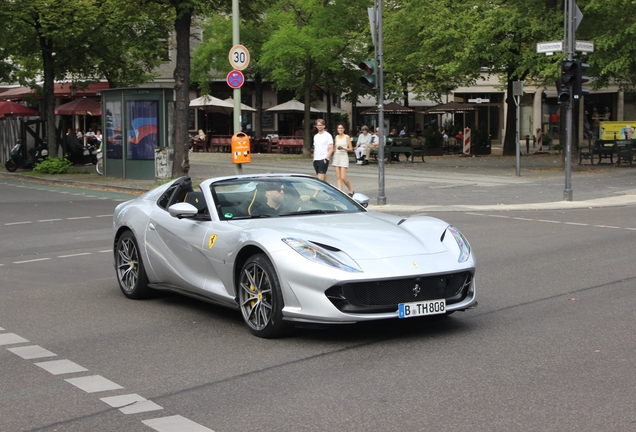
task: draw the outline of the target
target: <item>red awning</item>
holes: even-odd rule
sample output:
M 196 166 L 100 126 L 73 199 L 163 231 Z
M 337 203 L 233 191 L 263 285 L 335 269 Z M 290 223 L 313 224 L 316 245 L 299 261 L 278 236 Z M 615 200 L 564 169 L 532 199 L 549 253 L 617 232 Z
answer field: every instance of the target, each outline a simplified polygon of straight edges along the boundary
M 24 117 L 37 116 L 39 111 L 25 106 L 11 101 L 0 101 L 0 118 L 3 118 L 7 116 L 20 117 Z
M 22 100 L 25 96 L 35 94 L 34 90 L 28 87 L 21 87 L 13 88 L 1 93 L 0 94 L 0 99 L 5 100 Z M 83 89 L 77 89 L 75 95 L 77 97 L 95 97 L 100 95 L 101 90 L 108 89 L 109 87 L 107 82 L 101 82 L 97 83 L 89 84 Z M 71 98 L 70 83 L 54 83 L 54 92 L 55 98 Z

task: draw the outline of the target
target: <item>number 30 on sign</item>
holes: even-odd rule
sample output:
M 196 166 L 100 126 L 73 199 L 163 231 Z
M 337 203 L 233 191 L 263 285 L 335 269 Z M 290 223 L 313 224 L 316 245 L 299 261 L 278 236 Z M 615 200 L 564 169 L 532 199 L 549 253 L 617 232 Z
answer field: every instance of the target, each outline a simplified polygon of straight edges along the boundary
M 230 51 L 229 56 L 229 60 L 232 67 L 237 70 L 241 70 L 245 69 L 249 65 L 250 57 L 249 52 L 244 46 L 240 45 L 235 45 Z

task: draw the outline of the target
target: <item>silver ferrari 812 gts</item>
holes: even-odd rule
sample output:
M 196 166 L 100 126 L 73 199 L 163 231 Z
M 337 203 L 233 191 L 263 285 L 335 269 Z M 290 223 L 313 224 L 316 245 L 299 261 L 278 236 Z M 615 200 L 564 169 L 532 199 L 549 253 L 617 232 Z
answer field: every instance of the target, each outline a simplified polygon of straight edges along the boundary
M 126 297 L 136 299 L 148 297 L 154 289 L 172 291 L 239 310 L 250 331 L 256 336 L 270 338 L 285 335 L 301 324 L 338 324 L 387 319 L 408 318 L 462 311 L 476 307 L 474 256 L 468 241 L 456 228 L 441 220 L 426 216 L 400 217 L 366 210 L 369 198 L 361 193 L 351 197 L 328 184 L 307 175 L 285 174 L 262 174 L 214 178 L 203 181 L 195 191 L 190 178 L 182 177 L 117 206 L 114 215 L 114 263 L 120 288 Z

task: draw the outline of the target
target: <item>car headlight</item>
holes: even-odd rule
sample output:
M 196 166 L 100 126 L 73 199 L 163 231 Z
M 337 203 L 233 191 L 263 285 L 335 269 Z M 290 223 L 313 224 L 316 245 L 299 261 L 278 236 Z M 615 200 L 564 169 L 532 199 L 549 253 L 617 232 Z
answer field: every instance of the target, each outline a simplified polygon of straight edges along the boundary
M 446 229 L 452 234 L 456 241 L 460 250 L 460 255 L 458 261 L 460 263 L 462 263 L 469 259 L 470 253 L 470 246 L 468 242 L 464 236 L 455 228 L 452 226 L 450 226 Z
M 352 259 L 343 252 L 335 252 L 342 256 L 336 257 L 335 254 L 315 244 L 313 244 L 304 240 L 295 238 L 283 238 L 282 241 L 308 260 L 342 270 L 348 272 L 356 273 L 362 271 Z

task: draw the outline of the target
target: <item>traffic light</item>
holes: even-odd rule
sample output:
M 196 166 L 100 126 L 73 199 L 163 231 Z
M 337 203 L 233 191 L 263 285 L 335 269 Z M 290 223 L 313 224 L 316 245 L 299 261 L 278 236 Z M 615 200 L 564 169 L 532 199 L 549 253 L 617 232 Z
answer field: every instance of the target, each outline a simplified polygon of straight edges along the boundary
M 570 90 L 574 83 L 576 79 L 576 72 L 577 66 L 576 61 L 572 60 L 562 60 L 561 69 L 561 78 L 557 83 L 558 99 L 559 103 L 563 102 L 567 102 L 570 98 Z
M 359 68 L 366 72 L 360 79 L 360 82 L 365 85 L 368 89 L 372 90 L 376 90 L 377 65 L 377 60 L 367 60 L 359 64 Z
M 575 76 L 573 88 L 573 95 L 574 99 L 578 99 L 582 96 L 589 94 L 589 90 L 583 89 L 582 85 L 590 80 L 588 76 L 584 76 L 583 74 L 588 68 L 589 70 L 589 65 L 580 61 L 581 60 L 576 60 L 576 66 L 574 70 Z

